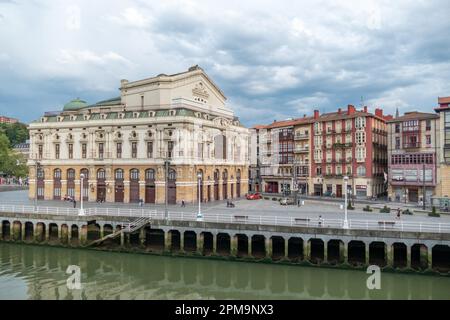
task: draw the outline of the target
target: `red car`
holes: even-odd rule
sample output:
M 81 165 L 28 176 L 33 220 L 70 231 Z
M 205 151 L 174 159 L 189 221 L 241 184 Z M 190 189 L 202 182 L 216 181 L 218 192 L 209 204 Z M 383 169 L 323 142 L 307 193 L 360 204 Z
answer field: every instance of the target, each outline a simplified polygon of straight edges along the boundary
M 247 200 L 257 200 L 262 199 L 262 197 L 260 193 L 255 193 L 251 194 L 247 194 L 246 197 Z

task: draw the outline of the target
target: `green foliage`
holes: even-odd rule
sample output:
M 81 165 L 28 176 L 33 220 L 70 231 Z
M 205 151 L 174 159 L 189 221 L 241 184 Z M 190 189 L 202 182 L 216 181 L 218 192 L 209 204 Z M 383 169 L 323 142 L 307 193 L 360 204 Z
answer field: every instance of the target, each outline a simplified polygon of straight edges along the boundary
M 355 208 L 351 205 L 350 201 L 347 206 L 347 209 L 350 210 L 354 210 Z
M 380 213 L 390 213 L 390 211 L 391 209 L 385 205 L 384 207 L 380 209 Z
M 29 135 L 28 130 L 26 125 L 21 123 L 14 123 L 12 124 L 6 123 L 2 124 L 0 124 L 0 133 L 4 133 L 7 137 L 9 139 L 10 145 L 11 147 L 15 145 L 20 143 L 24 143 L 28 138 L 29 140 Z
M 370 212 L 374 211 L 369 207 L 371 206 L 368 205 L 362 209 L 364 210 L 362 211 Z
M 411 211 L 408 209 L 407 209 L 403 211 L 402 214 L 409 215 L 413 215 L 412 211 Z
M 432 208 L 432 212 L 428 214 L 428 216 L 433 217 L 440 217 L 440 215 L 441 214 L 437 213 L 436 208 L 434 205 Z
M 10 146 L 10 142 L 8 138 L 4 133 L 0 133 L 0 171 L 3 175 L 21 177 L 25 177 L 28 173 L 28 169 L 26 165 L 26 159 L 20 154 L 13 152 Z

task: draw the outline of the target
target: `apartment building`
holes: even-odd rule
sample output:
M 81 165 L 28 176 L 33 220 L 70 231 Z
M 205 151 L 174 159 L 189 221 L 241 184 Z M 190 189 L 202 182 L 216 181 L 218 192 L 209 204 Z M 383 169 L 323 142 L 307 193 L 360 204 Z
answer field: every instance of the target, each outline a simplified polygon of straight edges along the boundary
M 387 170 L 387 135 L 386 120 L 393 118 L 383 115 L 382 109 L 375 109 L 375 114 L 369 113 L 366 106 L 362 110 L 358 110 L 352 105 L 348 105 L 347 110 L 339 108 L 337 112 L 327 113 L 320 115 L 318 110 L 314 110 L 312 139 L 311 144 L 312 155 L 311 176 L 311 185 L 310 194 L 319 196 L 324 195 L 339 197 L 343 197 L 344 193 L 343 186 L 343 176 L 349 176 L 348 190 L 349 194 L 358 198 L 364 198 L 384 195 L 386 191 L 385 174 Z
M 439 177 L 440 183 L 437 192 L 439 196 L 446 197 L 450 197 L 450 97 L 439 97 L 438 100 L 439 108 L 438 106 L 435 110 L 439 117 L 439 153 L 437 158 L 440 167 L 439 170 Z M 448 207 L 448 201 L 446 201 Z
M 426 203 L 430 203 L 431 197 L 438 194 L 439 176 L 438 177 L 439 149 L 440 142 L 439 135 L 439 116 L 433 113 L 414 112 L 407 112 L 403 115 L 387 121 L 388 133 L 389 185 L 388 194 L 392 201 L 406 202 L 421 202 L 425 198 Z

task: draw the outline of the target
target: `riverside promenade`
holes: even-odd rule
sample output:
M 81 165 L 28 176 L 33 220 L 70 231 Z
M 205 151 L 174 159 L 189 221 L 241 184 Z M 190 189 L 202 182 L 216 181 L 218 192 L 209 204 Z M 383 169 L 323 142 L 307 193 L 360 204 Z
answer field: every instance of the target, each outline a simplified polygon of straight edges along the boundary
M 41 201 L 36 208 L 30 203 L 21 204 L 10 197 L 9 202 L 2 198 L 0 205 L 0 239 L 4 241 L 77 247 L 86 247 L 100 249 L 174 255 L 223 258 L 236 260 L 362 268 L 374 264 L 386 269 L 423 272 L 435 272 L 448 275 L 450 268 L 450 225 L 448 217 L 434 218 L 419 214 L 396 219 L 394 214 L 382 214 L 377 212 L 365 213 L 359 210 L 349 213 L 349 229 L 343 229 L 343 212 L 338 207 L 307 201 L 303 207 L 281 206 L 277 202 L 265 200 L 256 201 L 238 200 L 235 208 L 228 208 L 222 203 L 203 206 L 201 220 L 197 216 L 197 206 L 169 207 L 167 214 L 162 206 L 117 205 L 88 203 L 81 216 L 79 208 L 74 208 L 63 202 L 44 202 L 55 206 L 44 206 Z

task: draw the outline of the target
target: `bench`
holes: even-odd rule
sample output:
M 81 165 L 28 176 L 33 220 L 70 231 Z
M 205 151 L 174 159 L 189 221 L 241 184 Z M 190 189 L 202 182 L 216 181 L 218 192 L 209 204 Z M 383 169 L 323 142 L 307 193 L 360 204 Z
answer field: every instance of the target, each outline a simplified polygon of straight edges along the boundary
M 246 221 L 248 220 L 248 216 L 244 215 L 235 215 L 234 218 L 235 220 L 240 221 Z
M 303 224 L 307 223 L 306 224 L 310 222 L 310 219 L 308 218 L 295 218 L 294 220 L 295 224 Z
M 395 221 L 379 221 L 378 224 L 380 225 L 389 226 L 393 226 L 395 225 Z

